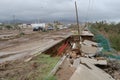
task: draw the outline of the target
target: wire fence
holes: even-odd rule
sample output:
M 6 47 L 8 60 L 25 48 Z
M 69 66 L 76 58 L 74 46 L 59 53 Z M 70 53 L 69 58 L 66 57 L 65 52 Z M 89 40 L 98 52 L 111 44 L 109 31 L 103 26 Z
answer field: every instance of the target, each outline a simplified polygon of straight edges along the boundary
M 94 40 L 98 43 L 99 47 L 102 47 L 103 48 L 99 55 L 102 56 L 106 57 L 110 59 L 115 59 L 120 60 L 120 55 L 118 55 L 117 51 L 111 47 L 109 40 L 101 34 L 100 33 L 99 31 L 94 28 L 90 26 L 88 28 L 94 35 Z

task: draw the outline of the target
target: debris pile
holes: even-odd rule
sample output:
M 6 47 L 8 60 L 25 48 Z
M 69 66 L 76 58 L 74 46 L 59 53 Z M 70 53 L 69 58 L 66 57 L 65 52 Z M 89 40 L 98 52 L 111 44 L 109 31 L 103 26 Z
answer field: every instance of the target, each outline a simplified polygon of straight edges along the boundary
M 103 70 L 110 74 L 115 80 L 120 80 L 120 61 L 116 60 L 111 60 L 113 61 L 109 61 L 107 66 L 106 67 L 105 66 Z
M 18 61 L 10 62 L 12 63 L 7 62 L 3 64 L 0 64 L 0 69 L 1 73 L 0 75 L 0 79 L 4 80 L 5 79 L 12 79 L 14 78 L 20 80 L 36 80 L 36 77 L 38 77 L 38 79 L 37 80 L 43 80 L 44 76 L 46 77 L 48 73 L 48 76 L 56 76 L 54 77 L 58 79 L 56 80 L 120 80 L 120 61 L 114 60 L 101 56 L 100 57 L 101 52 L 103 49 L 103 47 L 100 47 L 98 43 L 93 40 L 94 34 L 92 34 L 86 27 L 85 29 L 80 36 L 72 36 L 61 42 L 59 45 L 57 44 L 53 47 L 49 49 L 46 51 L 44 52 L 47 54 L 47 52 L 51 55 L 46 55 L 44 54 L 38 55 L 35 57 L 25 60 L 24 62 Z M 59 60 L 59 57 L 56 56 L 61 56 L 63 57 Z M 39 79 L 38 75 L 39 76 L 41 77 Z M 51 70 L 53 68 L 52 72 Z M 50 74 L 49 71 L 51 71 Z M 42 75 L 43 78 L 41 78 Z M 55 57 L 50 57 L 53 56 Z M 59 37 L 58 39 L 60 39 Z M 57 61 L 58 59 L 59 61 Z M 80 39 L 82 40 L 79 40 Z
M 94 42 L 93 37 L 94 37 L 94 33 L 93 35 L 89 30 L 86 29 L 82 32 L 81 37 L 82 39 L 80 43 L 74 36 L 74 39 L 73 40 L 69 42 L 70 48 L 67 52 L 64 52 L 64 54 L 66 57 L 64 61 L 63 60 L 63 64 L 60 65 L 59 68 L 55 74 L 56 77 L 57 75 L 58 80 L 64 80 L 62 79 L 67 80 L 120 80 L 120 76 L 119 78 L 120 72 L 120 63 L 116 63 L 117 61 L 114 62 L 104 57 L 98 55 L 101 53 L 101 52 L 103 48 L 99 46 L 97 42 Z M 67 69 L 69 73 L 71 71 L 68 69 L 75 69 L 71 72 L 71 76 L 68 76 L 70 77 L 60 79 L 60 77 L 63 77 L 67 75 L 67 74 Z M 65 72 L 61 72 L 61 71 L 65 71 Z M 65 75 L 64 73 L 65 73 L 66 73 Z M 68 66 L 65 66 L 66 65 Z

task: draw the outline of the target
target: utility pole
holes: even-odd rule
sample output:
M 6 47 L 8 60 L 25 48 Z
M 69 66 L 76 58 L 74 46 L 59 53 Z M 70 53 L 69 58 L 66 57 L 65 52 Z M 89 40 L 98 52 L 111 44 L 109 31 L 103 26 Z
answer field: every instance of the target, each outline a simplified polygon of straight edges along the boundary
M 13 15 L 13 20 L 14 26 L 16 23 L 16 17 L 17 16 Z
M 81 43 L 80 45 L 81 40 L 80 33 L 79 21 L 78 16 L 78 11 L 76 1 L 75 2 L 75 6 L 76 14 L 76 18 L 78 30 L 78 37 L 79 41 L 77 42 L 79 54 L 81 55 Z
M 79 25 L 78 12 L 76 1 L 75 2 L 75 6 L 76 14 L 76 18 L 78 30 L 78 37 L 80 34 L 80 30 Z M 80 38 L 79 36 L 79 40 L 80 42 Z

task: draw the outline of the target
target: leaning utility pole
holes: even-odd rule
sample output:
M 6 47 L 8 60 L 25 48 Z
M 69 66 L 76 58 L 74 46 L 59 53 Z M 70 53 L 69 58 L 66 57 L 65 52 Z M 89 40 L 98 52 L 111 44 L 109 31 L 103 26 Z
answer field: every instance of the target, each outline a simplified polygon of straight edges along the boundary
M 76 15 L 76 18 L 78 30 L 78 37 L 80 34 L 80 30 L 79 25 L 78 12 L 76 1 L 75 2 Z M 80 38 L 79 36 L 79 40 L 80 42 Z
M 78 15 L 78 11 L 76 1 L 75 2 L 75 6 L 76 14 L 76 18 L 78 30 L 78 37 L 79 41 L 77 42 L 79 54 L 81 55 L 81 43 L 80 45 L 81 40 L 80 33 L 79 22 Z

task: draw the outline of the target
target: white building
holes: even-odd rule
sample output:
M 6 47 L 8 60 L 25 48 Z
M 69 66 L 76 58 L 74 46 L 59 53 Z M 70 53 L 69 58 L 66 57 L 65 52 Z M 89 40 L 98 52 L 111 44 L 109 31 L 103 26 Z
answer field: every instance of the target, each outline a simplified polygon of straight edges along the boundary
M 31 28 L 33 27 L 29 24 L 21 24 L 17 26 L 20 26 L 18 27 L 25 28 Z
M 46 28 L 46 24 L 44 23 L 34 23 L 36 24 L 30 24 L 32 25 L 32 29 L 33 28 L 37 27 Z
M 57 25 L 58 30 L 59 29 L 63 29 L 64 27 L 64 25 Z

